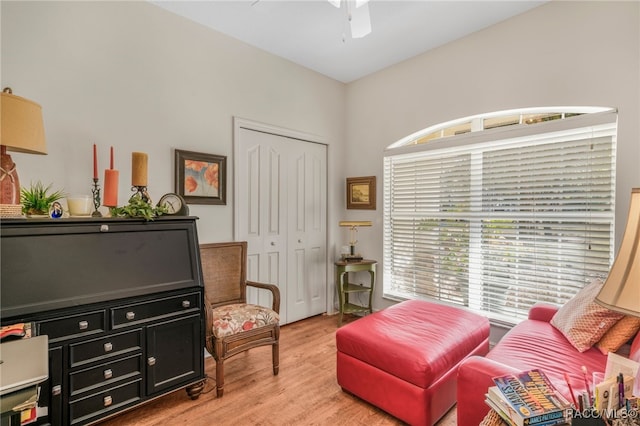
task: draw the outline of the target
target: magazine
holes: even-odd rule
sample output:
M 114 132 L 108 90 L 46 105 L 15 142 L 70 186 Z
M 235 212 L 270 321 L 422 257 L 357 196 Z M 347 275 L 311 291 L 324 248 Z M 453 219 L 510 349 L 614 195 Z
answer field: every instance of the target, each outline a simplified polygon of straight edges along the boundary
M 561 395 L 541 370 L 533 369 L 524 372 L 495 377 L 494 381 L 496 386 L 490 388 L 486 397 L 500 407 L 502 412 L 508 417 L 511 422 L 517 426 L 524 426 L 528 425 L 545 426 L 560 424 L 565 422 L 566 409 L 570 407 L 570 403 Z
M 488 393 L 484 395 L 486 398 L 485 402 L 499 414 L 503 419 L 507 423 L 511 426 L 523 426 L 527 425 L 544 426 L 552 426 L 565 424 L 566 419 L 563 411 L 527 418 L 525 418 L 512 407 L 499 390 L 496 385 L 489 388 Z

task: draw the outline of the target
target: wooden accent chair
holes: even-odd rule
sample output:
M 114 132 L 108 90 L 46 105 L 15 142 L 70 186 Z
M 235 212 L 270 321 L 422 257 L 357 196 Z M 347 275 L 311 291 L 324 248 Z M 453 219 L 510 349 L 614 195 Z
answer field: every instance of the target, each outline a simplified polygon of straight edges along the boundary
M 200 251 L 205 293 L 206 335 L 205 345 L 207 350 L 216 360 L 216 385 L 217 397 L 222 397 L 224 388 L 224 360 L 255 347 L 266 345 L 272 345 L 272 354 L 273 374 L 277 376 L 279 369 L 279 318 L 280 296 L 278 286 L 248 281 L 246 277 L 247 261 L 247 242 L 230 242 L 224 243 L 200 244 Z M 272 292 L 273 300 L 271 308 L 246 303 L 246 286 L 266 289 Z

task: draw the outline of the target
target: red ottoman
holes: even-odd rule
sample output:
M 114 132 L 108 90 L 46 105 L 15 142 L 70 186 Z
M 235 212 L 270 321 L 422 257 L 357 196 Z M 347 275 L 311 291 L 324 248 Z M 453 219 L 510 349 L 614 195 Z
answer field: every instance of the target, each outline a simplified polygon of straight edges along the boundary
M 485 355 L 489 349 L 489 323 L 487 318 L 462 309 L 434 303 L 413 300 L 403 302 L 359 319 L 340 328 L 336 333 L 337 359 L 337 380 L 342 389 L 355 395 L 409 424 L 416 425 L 433 425 L 456 403 L 456 373 L 459 362 L 471 355 Z

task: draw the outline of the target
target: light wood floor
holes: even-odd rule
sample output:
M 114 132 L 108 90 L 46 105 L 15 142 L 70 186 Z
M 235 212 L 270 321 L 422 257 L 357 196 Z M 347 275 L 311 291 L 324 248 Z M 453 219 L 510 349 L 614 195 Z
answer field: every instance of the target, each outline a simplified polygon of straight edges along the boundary
M 103 422 L 102 426 L 130 425 L 134 426 L 177 425 L 232 425 L 236 426 L 249 425 L 401 425 L 401 422 L 380 410 L 341 390 L 336 380 L 336 363 L 335 332 L 337 328 L 337 317 L 321 315 L 281 327 L 280 360 L 280 371 L 278 376 L 272 376 L 270 347 L 252 349 L 225 362 L 225 395 L 218 400 L 215 395 L 215 361 L 208 356 L 205 360 L 205 372 L 209 377 L 204 393 L 195 402 L 189 399 L 184 390 L 179 390 Z M 439 422 L 437 426 L 456 426 L 455 407 Z

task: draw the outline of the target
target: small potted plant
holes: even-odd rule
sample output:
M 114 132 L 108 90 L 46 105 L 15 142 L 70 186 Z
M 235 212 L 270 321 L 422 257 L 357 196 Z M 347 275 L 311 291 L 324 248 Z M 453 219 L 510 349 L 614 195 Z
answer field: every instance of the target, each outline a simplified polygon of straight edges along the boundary
M 59 200 L 65 196 L 62 191 L 51 192 L 51 184 L 45 187 L 39 180 L 37 183 L 33 184 L 33 182 L 29 188 L 21 188 L 21 196 L 22 212 L 28 216 L 48 216 L 49 211 L 51 204 Z

